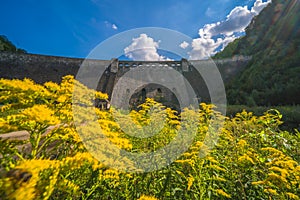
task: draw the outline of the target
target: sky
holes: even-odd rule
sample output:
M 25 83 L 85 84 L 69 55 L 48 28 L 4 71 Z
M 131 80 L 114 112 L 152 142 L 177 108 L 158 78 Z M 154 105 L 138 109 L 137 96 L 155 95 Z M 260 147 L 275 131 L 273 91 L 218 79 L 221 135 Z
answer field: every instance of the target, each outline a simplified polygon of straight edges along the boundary
M 174 38 L 175 42 L 185 52 L 184 57 L 195 60 L 208 58 L 224 48 L 228 43 L 243 35 L 246 27 L 251 21 L 271 0 L 189 0 L 154 0 L 150 1 L 134 0 L 50 0 L 46 1 L 36 0 L 11 0 L 1 2 L 0 23 L 0 35 L 4 35 L 19 48 L 23 48 L 29 53 L 60 56 L 84 58 L 88 56 L 92 50 L 104 42 L 114 37 L 119 40 L 118 50 L 119 58 L 135 60 L 173 60 L 179 57 L 159 49 L 164 45 L 164 38 L 159 32 L 155 34 L 142 29 L 145 27 L 159 27 L 181 33 L 192 39 L 187 41 Z M 99 55 L 98 59 L 107 59 L 110 55 L 103 56 Z M 122 34 L 127 31 L 133 34 Z M 140 31 L 130 31 L 138 28 Z

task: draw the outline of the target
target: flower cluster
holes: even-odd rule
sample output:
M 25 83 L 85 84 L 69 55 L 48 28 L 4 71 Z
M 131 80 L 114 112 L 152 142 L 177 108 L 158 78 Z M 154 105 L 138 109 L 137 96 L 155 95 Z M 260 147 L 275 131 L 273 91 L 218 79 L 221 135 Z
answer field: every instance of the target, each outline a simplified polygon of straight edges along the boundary
M 0 140 L 0 199 L 138 199 L 142 200 L 171 199 L 300 199 L 300 158 L 299 154 L 300 134 L 280 130 L 282 116 L 277 110 L 270 110 L 260 116 L 244 111 L 231 118 L 221 115 L 213 105 L 201 103 L 199 109 L 195 110 L 185 108 L 180 114 L 149 98 L 135 110 L 128 113 L 118 109 L 101 110 L 95 106 L 95 99 L 107 99 L 108 95 L 88 89 L 71 76 L 65 76 L 60 84 L 50 82 L 40 85 L 28 79 L 20 80 L 0 80 L 0 133 L 16 130 L 26 130 L 30 137 L 22 141 L 14 140 Z M 187 134 L 193 134 L 193 139 L 187 151 L 178 156 L 173 162 L 159 170 L 145 173 L 129 173 L 120 169 L 139 171 L 146 165 L 141 162 L 136 162 L 125 156 L 125 151 L 133 154 L 154 152 L 160 150 L 174 140 L 179 147 L 186 141 L 176 137 L 182 129 Z

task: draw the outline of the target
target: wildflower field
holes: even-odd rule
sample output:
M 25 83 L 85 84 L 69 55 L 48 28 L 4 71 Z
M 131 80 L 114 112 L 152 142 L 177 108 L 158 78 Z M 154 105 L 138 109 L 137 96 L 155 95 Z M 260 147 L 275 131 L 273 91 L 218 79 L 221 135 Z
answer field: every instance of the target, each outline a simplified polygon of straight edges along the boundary
M 300 135 L 299 131 L 289 132 L 280 130 L 282 115 L 276 110 L 269 110 L 260 116 L 255 116 L 250 112 L 243 111 L 230 118 L 223 116 L 212 105 L 201 103 L 198 110 L 186 109 L 179 114 L 172 110 L 151 99 L 147 99 L 138 111 L 132 111 L 127 115 L 113 108 L 109 110 L 101 110 L 93 106 L 93 99 L 108 99 L 107 95 L 99 92 L 91 91 L 79 83 L 71 76 L 65 76 L 60 84 L 50 82 L 40 85 L 28 79 L 20 80 L 10 80 L 0 79 L 0 134 L 22 130 L 26 130 L 29 134 L 29 138 L 24 140 L 0 139 L 0 199 L 139 199 L 143 200 L 166 199 L 300 199 Z M 175 161 L 157 170 L 146 172 L 137 169 L 147 167 L 140 163 L 134 163 L 124 155 L 121 150 L 134 153 L 144 153 L 158 151 L 176 139 L 179 130 L 184 126 L 181 119 L 184 115 L 198 120 L 198 125 L 192 141 L 187 151 L 177 157 Z M 155 110 L 164 114 L 165 120 L 163 127 L 151 126 L 156 134 L 146 138 L 135 137 L 126 134 L 113 117 L 118 115 L 123 122 L 130 119 L 138 128 L 133 129 L 143 135 L 143 126 L 151 124 L 150 110 Z M 216 129 L 218 140 L 212 149 L 204 141 L 210 124 L 219 120 L 225 120 L 224 125 Z M 74 100 L 73 89 L 75 85 L 79 88 L 80 98 Z M 106 138 L 95 136 L 97 126 L 101 127 L 102 132 Z M 89 144 L 95 145 L 94 150 L 87 148 L 82 140 L 93 141 Z M 74 119 L 73 112 L 74 108 L 78 110 L 79 119 Z M 107 140 L 119 148 L 112 149 Z M 83 128 L 84 137 L 77 132 Z M 97 158 L 90 153 L 101 154 Z M 85 108 L 96 114 L 91 115 Z M 185 125 L 184 129 L 189 130 L 189 126 Z M 132 130 L 128 121 L 128 130 Z M 90 121 L 98 125 L 89 125 Z M 133 170 L 119 170 L 124 168 Z

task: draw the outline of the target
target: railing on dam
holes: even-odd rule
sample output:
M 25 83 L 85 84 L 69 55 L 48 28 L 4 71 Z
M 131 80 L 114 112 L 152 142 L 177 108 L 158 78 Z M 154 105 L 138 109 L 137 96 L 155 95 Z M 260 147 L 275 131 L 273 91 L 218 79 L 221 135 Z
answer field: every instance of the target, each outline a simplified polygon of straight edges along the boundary
M 167 67 L 174 68 L 174 69 L 187 72 L 187 71 L 191 71 L 191 66 L 192 68 L 191 62 L 194 62 L 186 59 L 182 59 L 179 61 L 121 61 L 117 59 L 112 59 L 111 68 L 114 69 L 113 71 L 121 70 L 139 67 Z M 221 65 L 233 63 L 244 62 L 248 62 L 253 57 L 249 56 L 235 56 L 232 58 L 211 60 L 211 59 L 204 60 L 200 61 L 205 65 L 205 63 L 210 63 L 210 65 L 213 61 L 216 65 Z
M 113 59 L 112 61 L 111 68 L 120 69 L 120 70 L 133 68 L 140 67 L 165 67 L 174 68 L 178 70 L 186 71 L 190 71 L 190 65 L 187 59 L 182 59 L 179 61 L 120 61 L 116 59 Z
M 151 66 L 170 67 L 180 67 L 181 65 L 181 61 L 119 61 L 118 65 L 119 67 L 120 68 L 124 68 L 122 67 L 129 68 L 140 67 L 144 66 L 146 67 Z

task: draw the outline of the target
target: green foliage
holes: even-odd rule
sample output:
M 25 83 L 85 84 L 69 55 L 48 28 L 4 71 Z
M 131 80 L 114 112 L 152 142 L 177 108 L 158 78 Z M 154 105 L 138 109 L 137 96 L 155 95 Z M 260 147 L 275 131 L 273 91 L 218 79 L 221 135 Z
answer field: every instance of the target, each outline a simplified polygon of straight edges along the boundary
M 18 48 L 10 41 L 9 41 L 7 37 L 3 35 L 0 35 L 0 52 L 3 51 L 10 52 L 25 53 L 27 52 L 23 49 Z
M 283 117 L 282 119 L 284 123 L 280 126 L 281 129 L 293 132 L 296 128 L 299 132 L 300 130 L 300 106 L 276 106 L 275 108 L 282 113 Z M 244 110 L 246 110 L 250 112 L 252 112 L 256 115 L 263 115 L 263 114 L 266 110 L 271 109 L 271 107 L 265 106 L 255 106 L 235 105 L 229 105 L 227 108 L 227 116 L 232 117 L 241 112 Z
M 214 57 L 219 58 L 233 57 L 235 55 L 251 55 L 252 59 L 245 70 L 240 73 L 236 78 L 226 85 L 228 101 L 232 105 L 240 104 L 244 105 L 253 106 L 257 105 L 262 106 L 292 105 L 296 104 L 300 104 L 300 96 L 298 95 L 300 91 L 300 80 L 299 78 L 300 72 L 300 2 L 278 0 L 274 0 L 257 16 L 253 20 L 251 24 L 247 27 L 245 36 L 229 44 L 222 52 L 219 53 Z
M 216 54 L 211 58 L 215 59 L 220 59 L 232 57 L 233 55 L 237 55 L 237 50 L 239 43 L 242 38 L 238 38 L 236 39 L 232 42 L 228 44 L 224 50 Z

